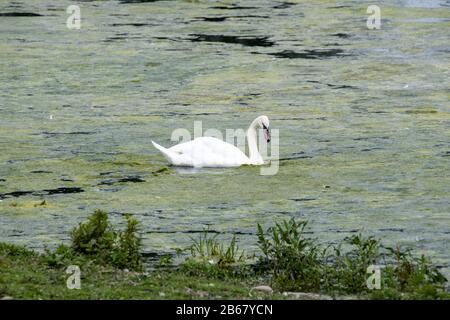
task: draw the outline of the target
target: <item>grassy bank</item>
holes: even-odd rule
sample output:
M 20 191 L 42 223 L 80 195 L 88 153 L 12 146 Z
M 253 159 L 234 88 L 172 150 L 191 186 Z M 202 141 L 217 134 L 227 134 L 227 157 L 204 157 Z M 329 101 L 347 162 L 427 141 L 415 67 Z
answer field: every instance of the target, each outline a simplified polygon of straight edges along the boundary
M 0 297 L 10 297 L 18 299 L 184 299 L 203 298 L 230 299 L 247 298 L 249 293 L 248 286 L 244 285 L 237 280 L 222 280 L 185 275 L 180 272 L 157 271 L 150 273 L 122 270 L 109 266 L 102 266 L 88 260 L 75 262 L 81 264 L 81 289 L 67 289 L 66 282 L 69 276 L 64 272 L 66 268 L 49 265 L 48 257 L 17 246 L 0 244 Z
M 33 299 L 248 299 L 252 298 L 275 299 L 298 298 L 314 299 L 346 297 L 368 299 L 449 299 L 450 295 L 445 288 L 447 280 L 427 257 L 416 257 L 408 249 L 383 247 L 377 239 L 359 235 L 348 238 L 338 245 L 324 247 L 315 240 L 304 235 L 306 222 L 292 220 L 277 224 L 267 230 L 257 226 L 259 252 L 256 257 L 251 257 L 239 249 L 235 239 L 224 245 L 206 231 L 184 250 L 188 254 L 182 263 L 175 266 L 170 256 L 163 257 L 151 272 L 146 270 L 141 257 L 142 246 L 138 231 L 139 222 L 130 216 L 126 216 L 127 228 L 119 232 L 109 223 L 107 213 L 98 210 L 84 223 L 73 229 L 69 246 L 62 245 L 55 250 L 38 253 L 19 246 L 4 243 L 0 243 L 0 298 Z M 65 272 L 69 265 L 78 265 L 81 271 L 81 289 L 68 289 L 66 283 L 70 275 Z M 380 289 L 368 289 L 366 280 L 371 274 L 366 271 L 372 264 L 381 266 Z M 293 295 L 286 292 L 298 292 Z

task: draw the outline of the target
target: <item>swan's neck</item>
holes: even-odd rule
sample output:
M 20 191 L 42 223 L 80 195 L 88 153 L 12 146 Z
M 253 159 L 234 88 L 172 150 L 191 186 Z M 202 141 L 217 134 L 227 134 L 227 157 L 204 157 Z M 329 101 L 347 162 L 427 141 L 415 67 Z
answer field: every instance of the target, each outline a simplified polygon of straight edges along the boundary
M 251 123 L 251 124 L 248 130 L 247 131 L 247 138 L 249 150 L 249 157 L 251 164 L 263 164 L 263 160 L 258 150 L 257 143 L 257 135 L 256 128 L 257 124 L 256 120 Z

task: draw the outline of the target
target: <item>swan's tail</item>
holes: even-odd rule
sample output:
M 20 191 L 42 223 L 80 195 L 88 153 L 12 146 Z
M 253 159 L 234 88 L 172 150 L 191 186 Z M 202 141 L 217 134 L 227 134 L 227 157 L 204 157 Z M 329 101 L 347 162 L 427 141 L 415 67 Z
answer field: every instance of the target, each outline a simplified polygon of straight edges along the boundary
M 151 141 L 154 147 L 159 150 L 170 163 L 173 164 L 176 162 L 176 158 L 177 154 L 174 152 L 160 145 L 153 141 Z

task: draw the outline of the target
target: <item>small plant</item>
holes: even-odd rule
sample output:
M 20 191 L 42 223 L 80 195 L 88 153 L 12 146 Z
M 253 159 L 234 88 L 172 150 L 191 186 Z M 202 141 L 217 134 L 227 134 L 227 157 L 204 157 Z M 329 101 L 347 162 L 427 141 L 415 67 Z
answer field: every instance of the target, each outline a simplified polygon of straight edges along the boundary
M 138 234 L 138 226 L 139 222 L 130 215 L 128 213 L 125 217 L 127 224 L 125 231 L 121 232 L 116 232 L 116 239 L 118 239 L 118 243 L 116 240 L 111 256 L 112 256 L 112 264 L 120 268 L 129 268 L 134 270 L 138 270 L 142 269 L 141 249 L 142 245 L 142 241 Z
M 297 289 L 306 290 L 319 290 L 321 281 L 321 257 L 323 253 L 313 240 L 304 237 L 303 233 L 307 224 L 306 220 L 298 222 L 292 219 L 281 223 L 276 223 L 274 227 L 270 227 L 265 233 L 259 223 L 257 226 L 258 245 L 263 254 L 260 261 L 261 265 L 266 267 L 273 275 L 273 280 L 277 286 L 285 290 L 293 290 Z
M 236 241 L 236 237 L 234 235 L 229 245 L 225 246 L 217 241 L 217 234 L 210 237 L 208 230 L 205 230 L 199 237 L 197 240 L 191 238 L 193 242 L 190 248 L 190 250 L 192 257 L 199 257 L 206 260 L 213 261 L 213 263 L 217 263 L 219 265 L 227 265 L 239 262 L 242 262 L 245 258 L 244 253 L 242 250 L 239 255 L 239 248 Z
M 367 290 L 366 279 L 367 281 L 367 268 L 371 265 L 376 265 L 380 257 L 379 249 L 380 245 L 379 241 L 371 236 L 366 238 L 359 234 L 344 239 L 342 243 L 335 247 L 332 253 L 327 258 L 333 262 L 324 275 L 324 281 L 327 287 L 338 292 L 343 292 L 351 294 L 360 293 Z M 347 248 L 347 252 L 343 253 L 343 246 Z
M 212 236 L 208 230 L 204 230 L 197 240 L 192 238 L 193 243 L 188 249 L 192 255 L 181 265 L 182 272 L 192 275 L 211 277 L 215 278 L 238 277 L 246 277 L 249 272 L 249 266 L 244 264 L 247 257 L 244 252 L 239 249 L 234 235 L 229 244 L 225 245 L 221 243 L 217 240 L 217 234 Z
M 124 269 L 127 268 L 139 271 L 142 267 L 141 250 L 142 245 L 140 236 L 138 234 L 138 221 L 129 215 L 125 215 L 127 225 L 125 231 L 115 231 L 109 223 L 107 213 L 101 210 L 96 210 L 86 223 L 81 223 L 78 227 L 73 229 L 71 233 L 71 237 L 72 243 L 71 247 L 75 252 L 92 257 L 98 261 L 103 263 L 110 264 L 116 267 Z
M 42 259 L 51 267 L 64 268 L 71 264 L 80 265 L 84 265 L 87 263 L 87 259 L 84 255 L 77 252 L 67 245 L 61 244 L 56 250 L 52 251 L 46 248 L 45 250 L 45 254 L 42 255 Z
M 383 271 L 385 275 L 382 285 L 383 291 L 394 291 L 401 292 L 408 295 L 412 298 L 421 299 L 438 299 L 445 291 L 445 284 L 447 281 L 446 277 L 433 265 L 430 260 L 423 255 L 419 257 L 414 257 L 409 249 L 402 249 L 399 245 L 394 248 L 385 247 L 393 263 L 386 266 Z
M 3 255 L 7 255 L 15 257 L 27 257 L 36 256 L 36 253 L 33 251 L 24 247 L 12 244 L 11 244 L 0 242 L 0 257 Z
M 78 227 L 73 229 L 71 233 L 72 247 L 75 251 L 84 254 L 91 255 L 108 254 L 113 249 L 115 238 L 116 240 L 117 235 L 109 224 L 107 212 L 100 210 L 95 210 L 94 214 L 90 216 L 87 222 L 80 223 Z

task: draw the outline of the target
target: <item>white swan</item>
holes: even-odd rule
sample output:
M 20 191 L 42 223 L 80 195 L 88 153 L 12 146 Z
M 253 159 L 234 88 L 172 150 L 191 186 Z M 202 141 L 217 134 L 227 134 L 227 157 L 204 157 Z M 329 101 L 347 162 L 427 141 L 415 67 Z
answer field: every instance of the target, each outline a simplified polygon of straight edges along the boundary
M 188 142 L 181 143 L 170 148 L 165 148 L 152 141 L 152 143 L 165 157 L 171 164 L 176 166 L 201 167 L 237 167 L 245 164 L 250 165 L 260 165 L 264 164 L 263 160 L 258 150 L 257 143 L 257 128 L 263 128 L 265 139 L 270 143 L 269 121 L 268 117 L 263 115 L 256 118 L 249 127 L 246 134 L 249 148 L 249 158 L 238 148 L 231 144 L 213 137 L 200 137 Z

